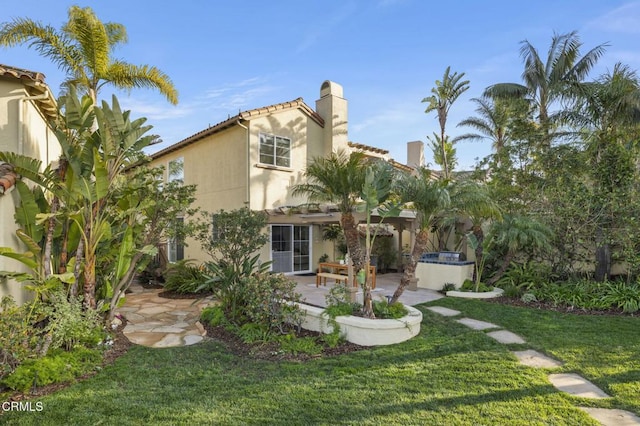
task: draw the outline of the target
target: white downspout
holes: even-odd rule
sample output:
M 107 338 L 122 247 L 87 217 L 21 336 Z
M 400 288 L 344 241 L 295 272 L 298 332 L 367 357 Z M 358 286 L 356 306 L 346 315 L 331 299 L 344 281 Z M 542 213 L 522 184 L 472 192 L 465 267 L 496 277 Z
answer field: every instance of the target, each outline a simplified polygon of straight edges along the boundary
M 250 144 L 250 135 L 249 128 L 241 123 L 239 119 L 235 122 L 246 131 L 247 139 L 247 158 L 246 165 L 247 169 L 246 178 L 246 199 L 247 207 L 251 208 L 250 201 L 250 194 L 251 190 L 250 185 L 250 161 L 251 157 Z
M 25 96 L 18 99 L 18 152 L 20 155 L 24 155 L 24 129 L 25 125 L 24 120 L 24 101 L 44 100 L 49 99 L 49 95 L 48 90 L 41 95 L 31 96 Z

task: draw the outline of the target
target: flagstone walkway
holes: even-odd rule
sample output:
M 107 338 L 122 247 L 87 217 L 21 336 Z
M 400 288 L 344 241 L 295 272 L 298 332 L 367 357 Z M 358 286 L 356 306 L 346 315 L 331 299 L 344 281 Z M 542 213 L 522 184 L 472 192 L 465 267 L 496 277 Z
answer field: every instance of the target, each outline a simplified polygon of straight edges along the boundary
M 202 341 L 206 333 L 199 321 L 200 311 L 211 302 L 211 298 L 206 298 L 201 300 L 193 299 L 171 299 L 158 296 L 162 289 L 146 289 L 138 285 L 131 287 L 132 293 L 127 295 L 123 306 L 117 309 L 115 313 L 126 317 L 127 323 L 122 333 L 133 343 L 154 348 L 161 348 L 191 345 Z
M 575 396 L 590 399 L 601 399 L 610 398 L 610 396 L 590 382 L 577 374 L 569 373 L 562 374 L 549 374 L 548 378 L 551 384 L 557 389 Z M 635 426 L 640 425 L 640 418 L 633 413 L 624 410 L 584 407 L 578 407 L 605 426 Z M 503 344 L 514 344 L 523 345 L 527 342 L 521 337 L 495 324 L 464 317 L 455 321 L 477 331 L 492 330 L 484 333 L 488 336 Z M 537 351 L 532 349 L 512 352 L 518 359 L 521 364 L 536 368 L 554 369 L 563 365 L 561 361 L 552 358 Z M 453 309 L 437 306 L 431 306 L 426 309 L 440 315 L 453 318 L 459 316 L 461 312 Z

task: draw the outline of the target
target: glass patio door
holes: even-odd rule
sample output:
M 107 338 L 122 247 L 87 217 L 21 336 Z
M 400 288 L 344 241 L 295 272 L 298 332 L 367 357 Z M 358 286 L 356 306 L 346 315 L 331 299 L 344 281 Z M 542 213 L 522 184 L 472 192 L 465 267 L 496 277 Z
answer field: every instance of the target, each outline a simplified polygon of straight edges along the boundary
M 296 272 L 309 272 L 311 267 L 310 259 L 311 239 L 311 230 L 309 226 L 286 225 L 271 225 L 271 249 L 272 271 L 285 273 Z

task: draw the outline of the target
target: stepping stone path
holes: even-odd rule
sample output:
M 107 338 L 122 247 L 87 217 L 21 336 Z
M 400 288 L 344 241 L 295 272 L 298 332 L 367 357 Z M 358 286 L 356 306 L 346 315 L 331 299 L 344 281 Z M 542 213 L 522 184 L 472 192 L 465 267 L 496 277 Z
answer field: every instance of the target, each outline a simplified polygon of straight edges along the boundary
M 550 374 L 548 378 L 552 385 L 557 389 L 575 396 L 592 399 L 611 398 L 606 393 L 587 380 L 576 374 L 565 373 L 567 374 Z M 598 421 L 604 426 L 640 426 L 640 418 L 632 413 L 625 410 L 584 407 L 578 407 L 589 414 L 593 418 Z M 535 368 L 556 368 L 562 366 L 561 362 L 534 350 L 512 351 L 521 364 Z M 525 344 L 526 342 L 523 338 L 507 330 L 502 329 L 488 332 L 485 334 L 503 344 Z M 480 331 L 503 328 L 499 325 L 464 317 L 455 321 L 475 330 Z M 452 317 L 460 315 L 460 311 L 438 306 L 431 306 L 426 309 L 443 316 Z
M 627 411 L 616 409 L 609 409 L 586 407 L 577 407 L 579 408 L 587 413 L 602 424 L 606 426 L 610 425 L 621 426 L 635 426 L 640 425 L 640 418 L 634 414 Z
M 469 318 L 462 318 L 455 321 L 475 330 L 483 330 L 495 328 L 500 328 L 497 325 L 487 322 L 477 320 Z
M 186 299 L 174 299 L 159 297 L 160 289 L 145 289 L 140 286 L 132 286 L 132 292 L 126 296 L 124 305 L 116 310 L 116 314 L 120 314 L 127 319 L 127 324 L 122 332 L 133 343 L 148 347 L 161 348 L 192 345 L 202 341 L 206 331 L 199 321 L 200 311 L 212 302 L 209 297 L 202 300 Z
M 553 368 L 562 366 L 562 362 L 556 360 L 541 353 L 534 350 L 526 350 L 524 351 L 514 351 L 513 353 L 519 360 L 521 364 L 531 367 L 538 368 Z

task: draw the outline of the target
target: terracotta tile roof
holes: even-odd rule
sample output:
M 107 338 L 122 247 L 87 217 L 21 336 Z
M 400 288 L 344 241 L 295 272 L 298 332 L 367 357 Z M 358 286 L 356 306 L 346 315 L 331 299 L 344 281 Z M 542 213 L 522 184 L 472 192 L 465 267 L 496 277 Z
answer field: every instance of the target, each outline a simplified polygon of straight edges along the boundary
M 413 168 L 409 166 L 391 159 L 389 161 L 392 166 L 400 170 L 410 172 L 414 170 Z
M 0 64 L 0 75 L 5 76 L 11 76 L 17 79 L 29 81 L 34 82 L 38 82 L 45 85 L 45 75 L 39 72 L 32 71 L 9 66 L 8 65 Z
M 45 81 L 45 75 L 39 72 L 27 70 L 6 65 L 0 63 L 0 77 L 14 79 L 20 81 L 26 88 L 29 96 L 37 96 L 46 94 L 48 98 L 35 100 L 36 103 L 40 109 L 47 117 L 52 118 L 57 117 L 57 105 L 54 97 Z
M 301 97 L 291 101 L 280 103 L 241 112 L 234 116 L 213 126 L 199 132 L 185 139 L 155 153 L 150 156 L 155 159 L 191 144 L 208 136 L 216 133 L 235 125 L 240 121 L 247 121 L 256 118 L 270 115 L 277 112 L 293 109 L 300 109 L 321 126 L 324 127 L 324 119 L 316 112 L 304 102 Z
M 348 146 L 353 148 L 360 149 L 364 151 L 368 151 L 384 155 L 388 154 L 389 152 L 388 150 L 382 149 L 367 145 L 353 142 L 348 142 Z
M 2 162 L 0 165 L 0 195 L 2 195 L 7 191 L 14 185 L 17 178 L 17 175 L 14 170 L 13 166 L 7 163 Z

